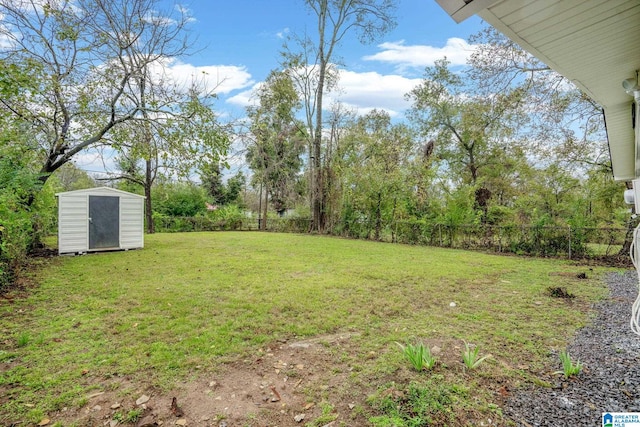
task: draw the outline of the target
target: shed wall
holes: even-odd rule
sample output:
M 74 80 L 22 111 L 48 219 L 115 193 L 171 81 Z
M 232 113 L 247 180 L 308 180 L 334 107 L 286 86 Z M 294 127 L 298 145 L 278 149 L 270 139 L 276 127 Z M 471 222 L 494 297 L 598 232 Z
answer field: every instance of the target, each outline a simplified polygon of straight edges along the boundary
M 58 221 L 58 241 L 59 253 L 85 252 L 88 248 L 88 196 L 85 194 L 71 194 L 69 195 L 59 196 Z
M 144 245 L 144 237 L 143 233 L 144 225 L 144 206 L 143 199 L 139 198 L 121 197 L 120 202 L 120 245 L 122 249 L 142 248 Z

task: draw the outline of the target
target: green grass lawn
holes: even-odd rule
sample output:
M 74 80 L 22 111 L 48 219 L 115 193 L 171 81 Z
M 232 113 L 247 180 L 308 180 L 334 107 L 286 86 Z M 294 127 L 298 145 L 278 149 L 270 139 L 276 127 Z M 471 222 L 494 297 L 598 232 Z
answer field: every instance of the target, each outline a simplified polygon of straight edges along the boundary
M 406 365 L 396 343 L 419 339 L 428 342 L 469 342 L 480 347 L 482 354 L 493 354 L 477 376 L 446 366 L 440 368 L 441 385 L 466 384 L 467 395 L 454 404 L 480 411 L 497 410 L 489 392 L 468 390 L 501 377 L 517 383 L 538 381 L 535 373 L 547 370 L 550 351 L 564 348 L 576 330 L 587 322 L 590 303 L 606 296 L 606 288 L 599 278 L 604 269 L 593 270 L 563 261 L 489 255 L 475 252 L 377 243 L 316 236 L 251 232 L 214 232 L 147 235 L 144 249 L 56 259 L 36 271 L 37 286 L 24 298 L 10 302 L 0 299 L 1 362 L 0 375 L 0 421 L 19 418 L 32 422 L 59 408 L 85 405 L 87 392 L 100 389 L 100 384 L 85 378 L 87 373 L 105 378 L 117 374 L 143 380 L 162 389 L 224 363 L 248 356 L 265 344 L 280 339 L 312 337 L 339 332 L 355 332 L 351 362 L 364 361 L 352 376 L 354 384 L 365 383 L 380 387 Z M 373 396 L 371 423 L 382 425 L 394 416 Z M 571 301 L 547 297 L 545 291 L 549 286 L 564 286 L 577 297 Z M 576 273 L 588 271 L 589 280 L 576 280 Z M 423 376 L 427 384 L 435 379 Z

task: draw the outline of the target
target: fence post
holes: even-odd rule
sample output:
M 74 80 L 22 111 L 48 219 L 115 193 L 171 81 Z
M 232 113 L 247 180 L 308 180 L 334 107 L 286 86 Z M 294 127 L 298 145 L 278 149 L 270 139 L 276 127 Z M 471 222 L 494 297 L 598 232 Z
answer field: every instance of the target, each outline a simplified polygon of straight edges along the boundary
M 569 239 L 568 237 L 569 247 L 568 254 L 570 260 L 572 257 L 572 236 L 571 227 L 570 224 L 568 228 L 569 234 Z

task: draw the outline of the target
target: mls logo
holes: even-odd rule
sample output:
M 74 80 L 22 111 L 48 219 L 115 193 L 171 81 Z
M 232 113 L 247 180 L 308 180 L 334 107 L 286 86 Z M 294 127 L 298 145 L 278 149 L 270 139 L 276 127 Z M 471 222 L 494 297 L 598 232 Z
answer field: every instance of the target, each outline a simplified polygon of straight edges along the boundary
M 604 413 L 602 417 L 602 423 L 603 427 L 613 427 L 613 415 L 609 413 Z

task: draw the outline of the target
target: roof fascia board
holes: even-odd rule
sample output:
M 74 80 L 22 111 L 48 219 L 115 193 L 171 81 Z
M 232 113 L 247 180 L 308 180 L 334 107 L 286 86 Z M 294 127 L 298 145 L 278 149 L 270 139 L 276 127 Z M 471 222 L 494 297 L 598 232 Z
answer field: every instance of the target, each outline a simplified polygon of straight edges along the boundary
M 445 11 L 458 23 L 463 21 L 485 9 L 497 1 L 495 0 L 472 0 L 467 3 L 463 0 L 436 0 Z

